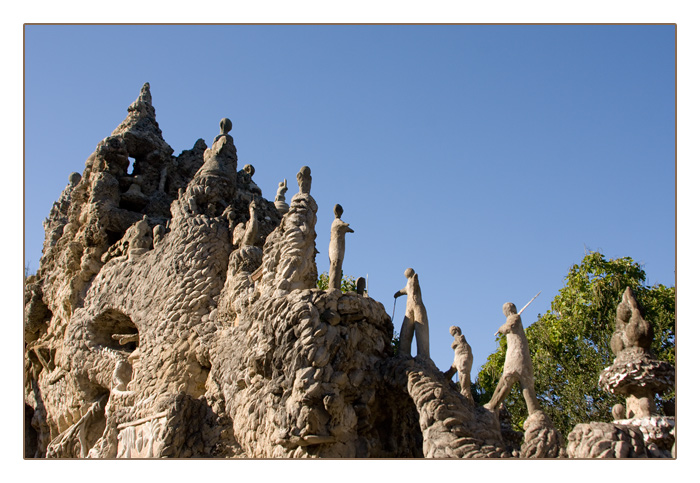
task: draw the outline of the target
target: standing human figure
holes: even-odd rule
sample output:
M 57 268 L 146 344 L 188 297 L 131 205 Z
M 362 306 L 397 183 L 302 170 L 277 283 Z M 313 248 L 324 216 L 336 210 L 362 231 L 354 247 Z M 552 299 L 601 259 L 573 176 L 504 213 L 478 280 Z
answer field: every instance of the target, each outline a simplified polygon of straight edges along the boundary
M 340 219 L 343 213 L 343 207 L 337 203 L 334 207 L 335 220 L 332 222 L 329 249 L 330 268 L 329 273 L 329 289 L 341 289 L 342 266 L 345 250 L 345 233 L 355 233 L 349 226 L 349 224 L 344 222 Z
M 475 403 L 471 392 L 471 381 L 470 377 L 473 360 L 473 355 L 471 347 L 462 333 L 461 328 L 457 326 L 450 326 L 450 333 L 455 338 L 451 346 L 454 351 L 454 361 L 452 365 L 445 375 L 451 379 L 455 372 L 458 374 L 460 385 L 460 391 L 471 403 Z
M 495 335 L 506 334 L 507 348 L 503 372 L 491 399 L 484 407 L 494 412 L 506 398 L 515 382 L 519 381 L 528 411 L 530 415 L 541 408 L 535 396 L 533 368 L 528 343 L 520 316 L 517 312 L 516 307 L 513 303 L 508 302 L 503 305 L 503 313 L 507 317 L 506 321 L 498 330 Z
M 430 359 L 429 340 L 429 330 L 427 312 L 423 303 L 418 277 L 413 268 L 407 268 L 404 274 L 408 280 L 406 286 L 402 289 L 394 294 L 394 299 L 402 295 L 407 295 L 406 312 L 400 333 L 399 344 L 399 354 L 410 355 L 413 336 L 415 331 L 417 346 L 417 355 Z

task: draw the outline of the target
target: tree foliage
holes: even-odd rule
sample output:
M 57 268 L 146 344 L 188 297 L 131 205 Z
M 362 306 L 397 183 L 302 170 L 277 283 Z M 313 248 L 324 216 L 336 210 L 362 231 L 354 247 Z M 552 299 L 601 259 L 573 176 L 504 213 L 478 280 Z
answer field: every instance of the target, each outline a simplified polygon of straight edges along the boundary
M 351 276 L 343 274 L 341 280 L 341 288 L 340 288 L 343 293 L 350 292 L 357 292 L 357 279 Z M 329 286 L 329 276 L 328 272 L 324 272 L 319 275 L 316 284 L 318 289 L 327 290 Z
M 675 364 L 675 288 L 658 285 L 650 287 L 644 285 L 645 273 L 639 264 L 628 257 L 608 260 L 598 252 L 586 253 L 580 264 L 572 266 L 565 280 L 566 284 L 552 302 L 551 308 L 526 330 L 534 369 L 536 394 L 544 410 L 563 434 L 568 434 L 577 423 L 611 420 L 611 407 L 618 402 L 624 403 L 623 398 L 603 392 L 597 384 L 600 372 L 615 360 L 609 344 L 615 326 L 616 309 L 626 287 L 630 286 L 644 311 L 644 317 L 652 325 L 655 335 L 652 350 L 656 358 Z M 506 353 L 506 339 L 501 335 L 498 350 L 490 356 L 478 375 L 475 389 L 480 403 L 484 404 L 489 400 L 500 378 Z M 528 413 L 517 383 L 504 403 L 513 417 L 513 423 L 521 429 Z M 672 393 L 663 399 L 676 397 Z

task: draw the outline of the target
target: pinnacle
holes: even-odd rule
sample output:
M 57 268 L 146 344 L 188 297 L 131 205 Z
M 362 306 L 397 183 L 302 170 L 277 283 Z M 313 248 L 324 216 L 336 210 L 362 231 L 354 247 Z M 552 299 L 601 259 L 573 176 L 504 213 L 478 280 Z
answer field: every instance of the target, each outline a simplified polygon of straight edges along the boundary
M 147 81 L 142 87 L 140 93 L 138 100 L 138 101 L 147 103 L 147 104 L 151 105 L 152 103 L 152 99 L 150 91 L 150 85 Z

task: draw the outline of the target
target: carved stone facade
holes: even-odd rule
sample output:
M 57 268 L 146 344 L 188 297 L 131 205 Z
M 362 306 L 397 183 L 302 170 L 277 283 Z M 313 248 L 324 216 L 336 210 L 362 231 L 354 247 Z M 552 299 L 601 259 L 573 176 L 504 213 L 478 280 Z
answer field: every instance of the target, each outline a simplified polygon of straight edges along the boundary
M 557 433 L 541 410 L 530 416 L 522 448 L 504 439 L 497 411 L 477 406 L 469 391 L 472 352 L 460 330 L 455 327 L 455 364 L 449 375 L 458 371 L 462 391 L 430 360 L 427 319 L 415 273 L 407 270 L 408 288 L 396 293 L 409 295 L 411 312 L 399 355 L 392 348 L 394 326 L 382 305 L 365 294 L 316 289 L 316 214 L 319 207 L 311 194 L 311 168 L 303 166 L 297 176 L 299 191 L 285 204 L 286 181 L 280 184 L 275 202 L 266 200 L 252 178 L 256 170 L 250 164 L 239 170 L 231 120 L 223 119 L 210 147 L 201 139 L 177 157 L 163 138 L 155 118 L 149 84 L 145 84 L 125 119 L 87 160 L 83 174 L 73 173 L 45 223 L 44 253 L 37 274 L 26 279 L 24 331 L 25 456 L 30 457 L 89 458 L 288 457 L 423 457 L 456 458 L 559 457 Z M 643 433 L 658 439 L 666 426 L 659 424 Z M 415 330 L 419 355 L 412 359 L 409 345 Z M 635 454 L 636 432 L 626 453 Z M 342 250 L 330 253 L 342 263 Z

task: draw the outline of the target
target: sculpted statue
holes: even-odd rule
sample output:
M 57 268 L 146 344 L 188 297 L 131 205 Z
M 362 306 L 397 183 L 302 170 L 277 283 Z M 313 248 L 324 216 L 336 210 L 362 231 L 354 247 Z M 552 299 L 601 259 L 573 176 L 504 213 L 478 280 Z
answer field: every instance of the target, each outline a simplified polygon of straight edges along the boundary
M 628 419 L 652 417 L 656 412 L 655 394 L 661 394 L 675 386 L 675 368 L 667 362 L 655 360 L 650 350 L 653 339 L 653 331 L 649 322 L 644 319 L 642 307 L 638 303 L 631 288 L 627 287 L 617 308 L 616 319 L 616 327 L 611 339 L 610 345 L 615 357 L 613 364 L 602 371 L 599 380 L 599 386 L 605 391 L 626 397 L 625 415 Z M 619 407 L 615 412 L 620 413 Z
M 417 346 L 417 355 L 422 356 L 426 358 L 430 358 L 429 341 L 429 330 L 427 312 L 422 300 L 421 292 L 417 274 L 412 268 L 407 268 L 404 274 L 408 280 L 406 287 L 395 293 L 394 299 L 402 295 L 407 295 L 406 311 L 400 334 L 399 347 L 399 354 L 410 355 L 413 336 L 415 331 Z
M 229 136 L 229 132 L 231 131 L 232 127 L 232 122 L 230 119 L 226 118 L 222 118 L 219 123 L 220 129 L 220 134 L 215 137 L 214 142 L 216 142 L 219 138 L 223 136 L 224 137 Z
M 249 212 L 250 218 L 245 227 L 245 231 L 241 242 L 241 246 L 254 246 L 258 238 L 258 234 L 259 228 L 258 221 L 256 215 L 256 209 L 257 207 L 254 200 L 249 204 Z
M 284 181 L 279 183 L 278 188 L 276 195 L 274 204 L 277 209 L 282 215 L 286 214 L 289 210 L 289 206 L 286 202 L 285 198 L 285 194 L 288 189 L 287 185 L 287 181 L 285 178 Z
M 330 267 L 329 274 L 329 289 L 340 289 L 341 285 L 342 271 L 342 263 L 344 258 L 345 248 L 345 233 L 355 233 L 349 226 L 349 224 L 344 222 L 340 218 L 343 213 L 343 207 L 337 203 L 334 207 L 335 220 L 332 223 L 329 250 Z
M 445 374 L 447 378 L 451 378 L 457 372 L 460 384 L 460 392 L 470 401 L 474 403 L 473 397 L 471 393 L 471 384 L 470 375 L 473 362 L 473 354 L 471 348 L 461 330 L 459 326 L 450 326 L 450 333 L 455 338 L 451 346 L 455 353 L 453 364 Z
M 255 169 L 253 165 L 247 163 L 242 170 L 244 175 L 243 178 L 243 184 L 246 185 L 248 190 L 261 196 L 262 196 L 262 191 L 253 180 L 252 178 L 255 173 Z
M 69 183 L 71 187 L 74 187 L 81 181 L 82 177 L 80 173 L 74 172 L 69 175 Z
M 166 228 L 163 225 L 159 224 L 160 225 L 156 225 L 153 229 L 153 243 L 154 247 L 158 246 L 160 244 L 164 237 L 166 232 Z
M 356 291 L 358 295 L 362 296 L 366 296 L 366 279 L 363 277 L 359 277 L 356 282 Z
M 285 194 L 288 190 L 287 181 L 285 177 L 284 181 L 279 183 L 278 188 L 275 199 L 275 203 L 276 202 L 280 201 L 285 202 Z
M 503 372 L 491 399 L 484 407 L 494 412 L 506 398 L 515 382 L 519 381 L 530 416 L 541 408 L 535 396 L 533 368 L 528 343 L 520 316 L 516 310 L 516 306 L 509 302 L 503 305 L 503 312 L 506 317 L 506 321 L 498 330 L 495 335 L 506 334 L 507 348 Z
M 311 169 L 307 166 L 303 166 L 297 174 L 297 180 L 299 187 L 299 192 L 304 194 L 308 194 L 310 193 L 312 177 L 311 176 Z
M 646 352 L 650 349 L 653 338 L 653 333 L 650 325 L 643 317 L 640 307 L 637 302 L 630 287 L 627 287 L 624 293 L 621 301 L 617 308 L 616 321 L 616 328 L 611 340 L 611 349 L 616 356 L 620 354 L 623 350 L 633 348 L 638 348 L 637 352 Z

